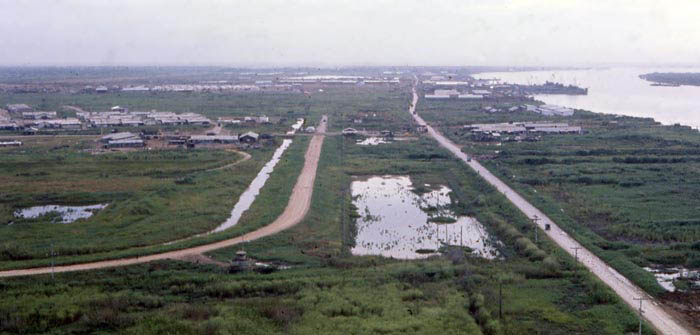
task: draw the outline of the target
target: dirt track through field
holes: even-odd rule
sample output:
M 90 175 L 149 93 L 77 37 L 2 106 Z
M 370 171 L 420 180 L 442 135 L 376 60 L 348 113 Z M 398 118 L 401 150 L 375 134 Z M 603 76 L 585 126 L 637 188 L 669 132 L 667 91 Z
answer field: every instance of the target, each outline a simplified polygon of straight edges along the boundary
M 682 322 L 676 319 L 663 308 L 661 303 L 638 287 L 583 246 L 565 232 L 542 212 L 527 201 L 474 159 L 470 159 L 458 146 L 428 125 L 415 111 L 416 105 L 419 98 L 414 85 L 413 92 L 413 100 L 409 112 L 417 123 L 427 127 L 428 133 L 453 154 L 476 172 L 485 180 L 493 186 L 526 215 L 529 219 L 535 219 L 536 223 L 548 236 L 554 242 L 571 255 L 577 257 L 580 262 L 602 281 L 610 287 L 633 309 L 638 310 L 639 306 L 638 298 L 648 299 L 643 303 L 643 314 L 646 320 L 661 334 L 675 335 L 698 334 L 689 327 L 686 327 Z M 544 231 L 545 224 L 550 224 L 550 230 Z
M 78 264 L 58 266 L 53 268 L 54 273 L 98 269 L 131 265 L 166 259 L 180 259 L 192 254 L 200 254 L 254 240 L 274 234 L 294 226 L 304 218 L 310 207 L 316 173 L 327 126 L 327 117 L 324 116 L 309 144 L 305 156 L 305 163 L 294 187 L 288 203 L 282 214 L 270 224 L 241 236 L 195 247 L 139 257 L 126 258 Z M 47 274 L 52 272 L 52 267 L 35 268 L 12 270 L 0 272 L 0 277 L 8 277 Z

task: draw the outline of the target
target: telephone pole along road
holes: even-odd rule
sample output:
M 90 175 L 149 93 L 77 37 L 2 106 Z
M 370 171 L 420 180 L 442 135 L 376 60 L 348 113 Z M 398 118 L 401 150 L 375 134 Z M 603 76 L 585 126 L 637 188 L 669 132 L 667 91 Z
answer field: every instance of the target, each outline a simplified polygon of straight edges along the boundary
M 54 272 L 65 272 L 98 269 L 131 265 L 166 259 L 177 259 L 194 254 L 200 254 L 269 236 L 289 228 L 297 224 L 304 218 L 310 207 L 316 173 L 327 126 L 327 116 L 323 116 L 322 120 L 310 142 L 305 155 L 305 163 L 294 187 L 288 203 L 282 214 L 270 224 L 238 237 L 195 247 L 144 256 L 59 266 L 23 269 L 4 271 L 0 272 L 0 277 L 9 277 L 46 274 Z
M 549 237 L 564 250 L 573 256 L 574 250 L 578 250 L 578 260 L 588 268 L 592 273 L 609 286 L 632 308 L 637 308 L 635 299 L 644 298 L 650 301 L 645 305 L 644 314 L 646 320 L 661 334 L 676 335 L 694 334 L 663 309 L 658 301 L 639 288 L 584 247 L 562 230 L 543 213 L 527 201 L 474 159 L 470 159 L 458 146 L 428 125 L 415 111 L 419 97 L 414 84 L 413 91 L 413 99 L 409 111 L 418 125 L 425 126 L 429 134 L 443 146 L 464 162 L 507 198 L 541 229 L 548 223 L 551 230 L 543 230 Z

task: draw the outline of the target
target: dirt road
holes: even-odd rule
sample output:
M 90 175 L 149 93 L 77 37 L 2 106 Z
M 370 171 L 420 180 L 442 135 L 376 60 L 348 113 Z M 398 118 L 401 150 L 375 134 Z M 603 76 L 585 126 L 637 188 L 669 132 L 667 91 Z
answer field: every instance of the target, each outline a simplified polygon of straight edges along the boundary
M 641 298 L 650 299 L 643 303 L 643 308 L 645 319 L 662 334 L 675 335 L 696 334 L 664 310 L 658 301 L 646 293 L 581 245 L 560 228 L 542 212 L 532 205 L 475 160 L 470 158 L 456 145 L 426 123 L 415 111 L 416 105 L 419 98 L 414 85 L 412 103 L 408 111 L 418 124 L 426 126 L 430 135 L 435 138 L 438 142 L 475 171 L 490 184 L 503 194 L 530 219 L 537 218 L 537 224 L 549 237 L 562 248 L 573 256 L 577 253 L 574 248 L 578 248 L 577 256 L 579 261 L 601 280 L 609 286 L 629 305 L 636 310 L 639 308 L 639 303 L 635 298 Z M 551 226 L 550 231 L 544 231 L 545 223 Z
M 67 105 L 65 105 L 61 107 L 65 109 L 67 109 L 74 110 L 72 111 L 79 112 L 84 112 L 82 113 L 88 112 L 83 109 L 79 107 L 75 106 Z
M 57 272 L 64 272 L 99 269 L 137 264 L 166 259 L 179 259 L 194 254 L 200 254 L 268 236 L 289 228 L 297 224 L 304 218 L 310 207 L 316 173 L 322 147 L 325 137 L 325 132 L 327 125 L 327 117 L 324 115 L 315 135 L 311 140 L 305 155 L 305 163 L 294 187 L 288 203 L 282 214 L 272 223 L 261 228 L 241 236 L 213 243 L 190 248 L 135 258 L 128 258 L 62 266 L 56 266 L 53 270 Z M 51 267 L 35 268 L 4 271 L 0 272 L 0 277 L 7 277 L 46 274 L 53 272 Z
M 232 167 L 248 160 L 252 157 L 251 155 L 246 152 L 235 150 L 230 150 L 228 151 L 243 155 L 243 158 L 240 159 L 232 163 L 222 166 L 205 170 L 208 171 L 214 171 L 226 169 Z

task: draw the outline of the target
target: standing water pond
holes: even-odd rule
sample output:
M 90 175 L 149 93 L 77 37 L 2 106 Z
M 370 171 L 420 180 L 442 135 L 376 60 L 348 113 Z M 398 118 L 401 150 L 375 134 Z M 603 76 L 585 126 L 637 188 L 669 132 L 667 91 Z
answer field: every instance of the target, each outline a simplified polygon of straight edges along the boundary
M 52 223 L 70 223 L 80 219 L 86 219 L 92 216 L 96 212 L 105 208 L 108 204 L 96 204 L 98 205 L 80 206 L 72 206 L 52 205 L 36 206 L 18 210 L 14 212 L 15 217 L 27 219 L 37 219 L 45 217 L 50 218 Z
M 377 255 L 402 259 L 417 259 L 436 255 L 439 248 L 445 245 L 470 247 L 475 255 L 491 259 L 499 255 L 494 245 L 498 242 L 492 240 L 482 225 L 474 218 L 463 216 L 456 216 L 449 208 L 451 201 L 449 194 L 451 190 L 444 185 L 420 195 L 414 192 L 411 180 L 408 176 L 375 176 L 365 180 L 354 181 L 351 186 L 353 201 L 360 216 L 356 221 L 357 232 L 355 245 L 351 252 L 356 255 Z

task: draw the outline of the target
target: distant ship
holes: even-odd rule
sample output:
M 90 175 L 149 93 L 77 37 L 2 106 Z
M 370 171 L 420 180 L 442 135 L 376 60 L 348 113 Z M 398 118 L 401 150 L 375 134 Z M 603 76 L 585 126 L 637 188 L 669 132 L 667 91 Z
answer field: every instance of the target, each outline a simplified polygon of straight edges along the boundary
M 655 82 L 649 85 L 651 86 L 655 86 L 672 87 L 677 87 L 681 86 L 680 84 L 672 83 Z
M 571 85 L 566 85 L 559 83 L 547 81 L 543 84 L 539 85 L 520 85 L 520 89 L 525 92 L 529 94 L 554 94 L 577 95 L 588 95 L 588 88 L 582 88 L 577 86 Z

